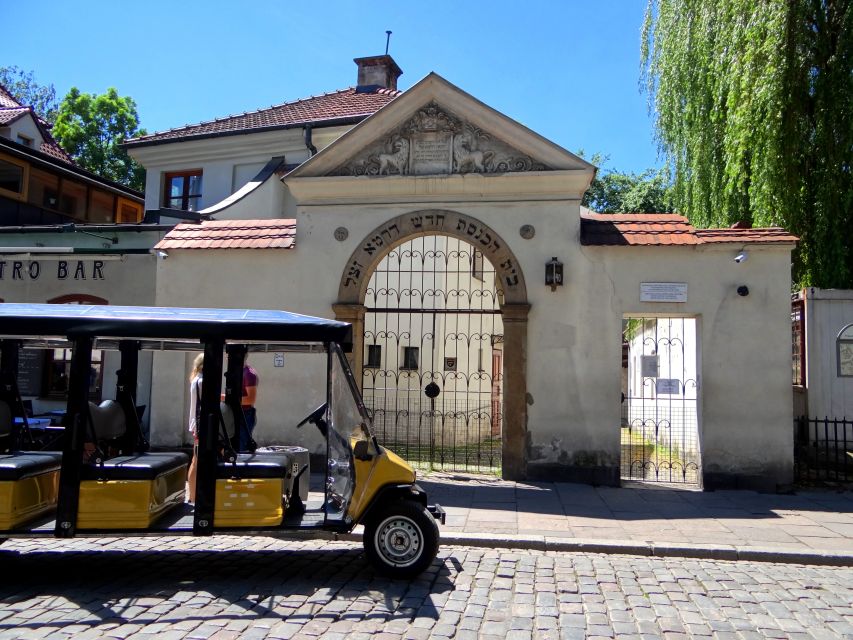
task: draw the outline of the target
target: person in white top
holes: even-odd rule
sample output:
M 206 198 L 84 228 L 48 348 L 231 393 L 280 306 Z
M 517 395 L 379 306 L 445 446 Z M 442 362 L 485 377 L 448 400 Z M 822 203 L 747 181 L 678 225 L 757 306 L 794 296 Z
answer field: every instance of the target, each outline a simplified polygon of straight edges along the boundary
M 199 354 L 194 360 L 190 378 L 190 397 L 189 430 L 193 435 L 193 455 L 189 466 L 187 479 L 188 483 L 187 500 L 190 504 L 195 504 L 198 451 L 199 440 L 198 435 L 198 424 L 201 412 L 201 395 L 203 375 L 203 354 Z

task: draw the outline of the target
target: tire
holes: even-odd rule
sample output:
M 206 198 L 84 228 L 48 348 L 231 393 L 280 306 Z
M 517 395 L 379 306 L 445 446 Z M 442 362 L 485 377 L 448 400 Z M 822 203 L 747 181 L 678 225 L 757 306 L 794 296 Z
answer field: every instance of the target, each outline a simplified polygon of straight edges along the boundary
M 363 543 L 367 557 L 377 571 L 394 578 L 412 578 L 423 572 L 432 562 L 438 553 L 439 537 L 438 526 L 433 517 L 421 504 L 407 500 L 398 500 L 380 508 L 365 524 Z

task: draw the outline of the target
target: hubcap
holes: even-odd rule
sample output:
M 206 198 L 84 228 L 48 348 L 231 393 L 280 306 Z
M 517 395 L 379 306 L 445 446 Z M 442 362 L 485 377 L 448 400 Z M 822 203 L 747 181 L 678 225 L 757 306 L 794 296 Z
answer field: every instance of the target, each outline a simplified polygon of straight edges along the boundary
M 383 521 L 377 529 L 375 536 L 375 546 L 386 561 L 396 566 L 408 566 L 415 562 L 420 556 L 422 551 L 422 538 L 420 530 L 411 519 L 400 516 L 393 516 Z

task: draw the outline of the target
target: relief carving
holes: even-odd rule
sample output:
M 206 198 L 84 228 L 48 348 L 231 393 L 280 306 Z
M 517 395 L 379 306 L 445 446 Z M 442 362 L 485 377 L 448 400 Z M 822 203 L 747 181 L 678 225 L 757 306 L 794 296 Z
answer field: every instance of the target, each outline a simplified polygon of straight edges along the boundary
M 411 118 L 382 139 L 378 141 L 328 175 L 445 175 L 451 173 L 498 173 L 548 170 L 548 167 L 517 151 L 507 144 L 475 126 L 458 118 L 435 103 L 430 103 L 421 109 Z

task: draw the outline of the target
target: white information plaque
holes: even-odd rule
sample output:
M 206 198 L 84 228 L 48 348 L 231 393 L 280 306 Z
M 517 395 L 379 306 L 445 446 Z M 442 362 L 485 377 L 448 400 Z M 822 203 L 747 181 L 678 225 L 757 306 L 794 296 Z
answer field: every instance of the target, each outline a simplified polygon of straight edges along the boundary
M 672 395 L 679 395 L 681 392 L 681 384 L 679 379 L 673 379 L 659 378 L 655 380 L 656 386 L 656 394 L 661 395 L 665 394 Z
M 640 285 L 640 302 L 670 302 L 683 303 L 687 302 L 687 295 L 688 287 L 687 283 L 667 282 L 642 282 Z

